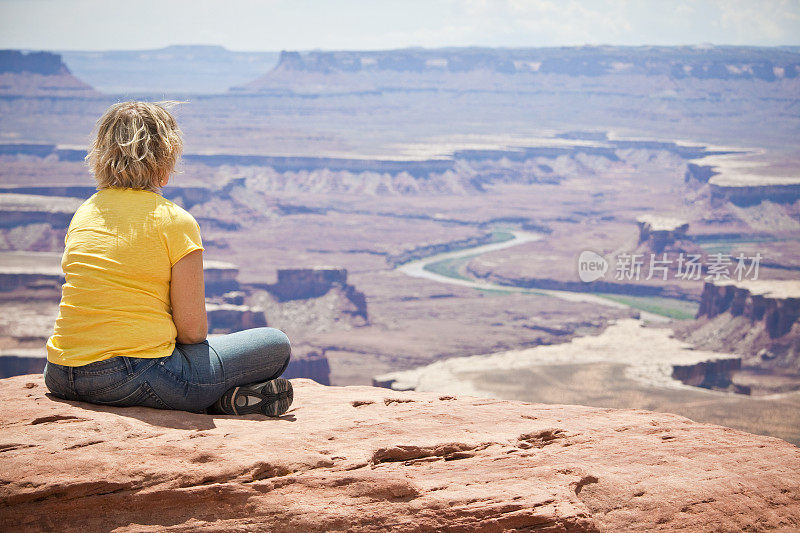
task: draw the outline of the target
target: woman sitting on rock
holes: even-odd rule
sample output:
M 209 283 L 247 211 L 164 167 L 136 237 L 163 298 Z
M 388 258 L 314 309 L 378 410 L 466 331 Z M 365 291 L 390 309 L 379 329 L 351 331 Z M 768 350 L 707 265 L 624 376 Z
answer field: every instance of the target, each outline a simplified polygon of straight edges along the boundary
M 202 245 L 198 223 L 187 211 L 161 196 L 182 150 L 181 133 L 166 104 L 127 102 L 111 106 L 98 123 L 98 133 L 86 157 L 98 184 L 98 191 L 78 208 L 67 230 L 62 265 L 65 275 L 59 312 L 52 337 L 47 342 L 48 355 L 44 375 L 49 390 L 60 398 L 117 406 L 137 406 L 230 414 L 260 413 L 278 417 L 288 409 L 293 399 L 291 382 L 280 378 L 290 360 L 290 343 L 284 332 L 271 328 L 258 328 L 206 339 L 208 330 L 205 304 Z

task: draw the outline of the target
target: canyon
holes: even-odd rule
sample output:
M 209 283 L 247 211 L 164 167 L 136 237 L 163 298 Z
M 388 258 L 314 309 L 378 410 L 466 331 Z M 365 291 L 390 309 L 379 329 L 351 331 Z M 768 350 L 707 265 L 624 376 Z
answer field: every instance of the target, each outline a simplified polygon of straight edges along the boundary
M 231 51 L 188 48 L 166 50 L 164 55 L 120 52 L 119 65 L 137 61 L 163 67 L 170 61 L 217 65 L 231 85 L 192 95 L 176 111 L 187 141 L 181 167 L 163 195 L 188 209 L 200 223 L 206 248 L 208 311 L 215 333 L 264 324 L 284 329 L 292 340 L 296 359 L 288 375 L 336 385 L 371 385 L 377 377 L 465 358 L 549 348 L 571 351 L 581 339 L 606 339 L 626 354 L 634 337 L 615 334 L 633 320 L 665 350 L 658 385 L 629 377 L 624 363 L 616 359 L 541 368 L 514 377 L 501 369 L 470 378 L 475 395 L 504 394 L 520 384 L 542 384 L 539 402 L 573 402 L 678 412 L 697 419 L 800 442 L 795 417 L 794 361 L 797 317 L 784 334 L 770 338 L 771 322 L 723 310 L 708 316 L 707 264 L 715 254 L 761 258 L 759 280 L 792 282 L 800 266 L 800 212 L 795 115 L 790 111 L 798 93 L 797 50 L 735 47 L 589 47 L 517 50 L 462 49 L 365 52 L 291 52 L 250 58 L 264 70 L 247 82 Z M 34 371 L 25 360 L 49 334 L 58 299 L 58 258 L 71 211 L 95 189 L 82 161 L 93 121 L 123 93 L 89 91 L 79 97 L 66 97 L 62 93 L 10 93 L 0 97 L 0 278 L 5 316 L 0 321 L 0 359 L 11 373 Z M 437 274 L 469 283 L 460 285 L 406 275 L 402 266 L 439 254 L 500 242 L 515 232 L 537 233 L 538 240 L 428 264 Z M 699 255 L 705 265 L 697 278 L 646 276 L 650 257 Z M 65 53 L 55 71 L 85 72 L 113 79 L 114 54 L 103 56 L 92 68 L 90 56 Z M 577 277 L 577 257 L 590 249 L 609 264 L 605 277 L 586 284 Z M 185 71 L 181 89 L 165 78 L 140 92 L 181 98 L 193 78 Z M 643 258 L 642 277 L 617 276 L 621 258 L 635 254 Z M 567 300 L 547 291 L 583 293 L 587 298 Z M 198 69 L 197 86 L 211 86 L 207 75 Z M 596 395 L 598 382 L 617 394 Z M 743 328 L 754 333 L 744 340 L 734 332 Z M 670 332 L 688 344 L 671 343 Z

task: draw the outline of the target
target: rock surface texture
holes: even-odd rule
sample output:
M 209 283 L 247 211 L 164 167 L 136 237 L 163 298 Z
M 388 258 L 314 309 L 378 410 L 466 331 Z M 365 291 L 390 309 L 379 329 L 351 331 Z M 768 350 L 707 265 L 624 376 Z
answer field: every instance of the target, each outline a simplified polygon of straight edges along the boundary
M 120 531 L 506 531 L 534 529 L 544 531 L 732 531 L 800 528 L 800 449 L 781 440 L 695 422 L 679 416 L 640 410 L 619 410 L 567 405 L 548 405 L 389 391 L 368 387 L 325 387 L 307 380 L 295 380 L 295 404 L 283 418 L 215 416 L 140 408 L 110 408 L 49 398 L 41 377 L 29 375 L 0 380 L 2 439 L 0 446 L 0 520 L 1 530 Z

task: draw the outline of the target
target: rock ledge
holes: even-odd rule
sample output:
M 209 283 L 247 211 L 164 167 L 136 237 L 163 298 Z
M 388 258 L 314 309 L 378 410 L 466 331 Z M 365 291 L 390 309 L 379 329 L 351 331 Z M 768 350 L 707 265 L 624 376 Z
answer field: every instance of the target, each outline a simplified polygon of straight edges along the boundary
M 2 405 L 0 451 L 0 530 L 133 531 L 388 531 L 497 531 L 537 529 L 543 531 L 696 530 L 748 530 L 800 528 L 800 449 L 782 440 L 692 421 L 677 415 L 646 411 L 538 404 L 389 391 L 370 387 L 326 387 L 304 379 L 293 380 L 296 396 L 295 406 L 283 418 L 215 416 L 140 408 L 117 409 L 49 398 L 41 377 L 29 375 L 0 380 Z

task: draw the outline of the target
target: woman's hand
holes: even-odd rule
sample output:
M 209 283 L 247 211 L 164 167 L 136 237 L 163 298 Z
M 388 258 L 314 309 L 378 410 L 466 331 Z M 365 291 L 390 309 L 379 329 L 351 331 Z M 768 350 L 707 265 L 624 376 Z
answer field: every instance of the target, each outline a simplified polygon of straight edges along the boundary
M 186 255 L 173 265 L 171 272 L 170 295 L 172 310 L 172 318 L 177 330 L 177 342 L 184 344 L 196 344 L 205 340 L 208 332 L 207 315 L 206 316 L 202 250 L 196 250 Z

